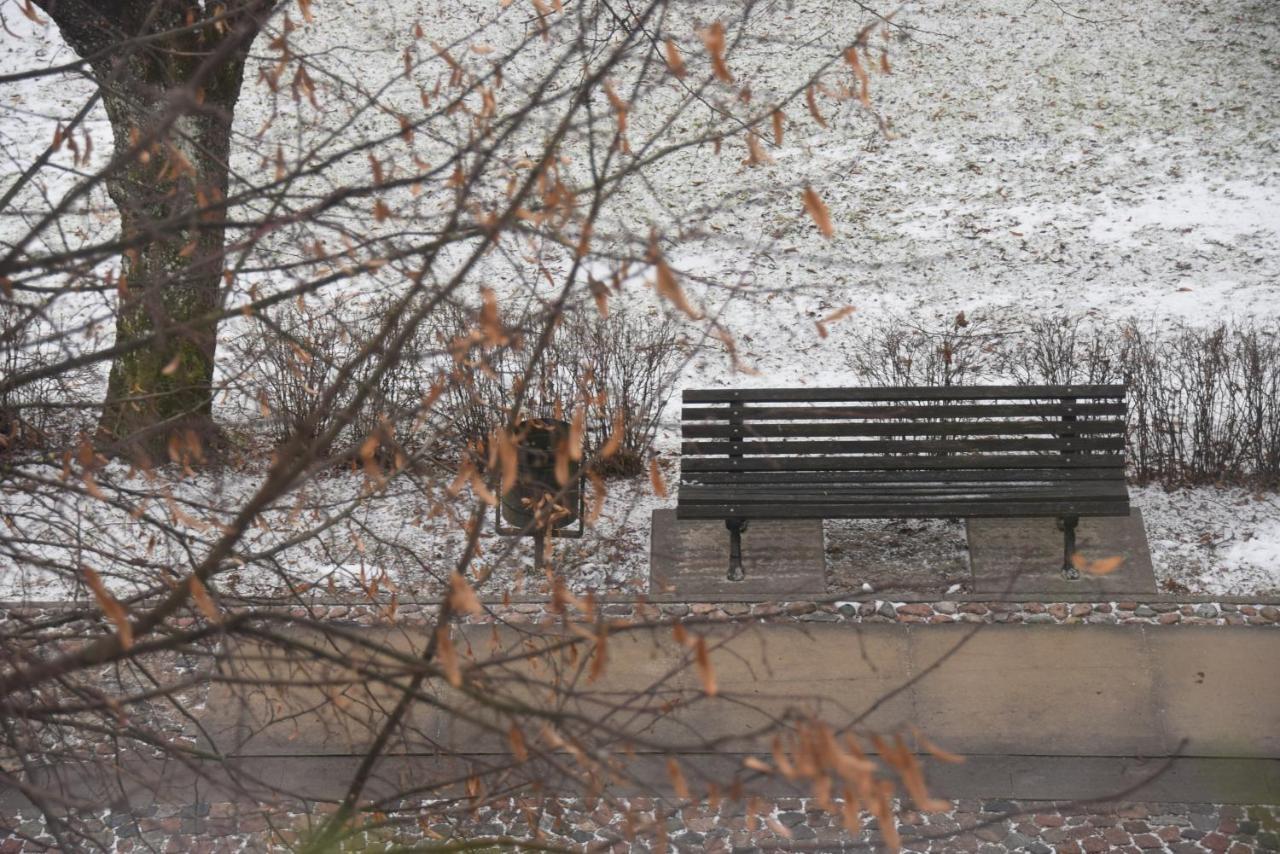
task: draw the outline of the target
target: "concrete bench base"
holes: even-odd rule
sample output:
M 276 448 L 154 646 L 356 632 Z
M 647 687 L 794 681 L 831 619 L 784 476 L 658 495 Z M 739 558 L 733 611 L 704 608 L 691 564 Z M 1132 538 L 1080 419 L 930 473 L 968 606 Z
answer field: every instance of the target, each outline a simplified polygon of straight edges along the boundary
M 996 519 L 967 519 L 973 593 L 1052 593 L 1149 594 L 1157 591 L 1141 512 L 1134 508 L 1128 517 L 1082 517 L 1077 530 L 1077 550 L 1089 560 L 1123 555 L 1124 563 L 1114 572 L 1104 576 L 1092 576 L 1085 573 L 1077 580 L 1067 580 L 1061 573 L 1062 534 L 1052 518 Z
M 823 525 L 821 520 L 753 520 L 743 535 L 742 553 L 746 579 L 738 582 L 727 581 L 725 571 L 729 546 L 729 533 L 721 520 L 677 520 L 674 509 L 653 510 L 651 533 L 650 591 L 654 594 L 704 595 L 725 594 L 774 595 L 783 598 L 826 593 Z

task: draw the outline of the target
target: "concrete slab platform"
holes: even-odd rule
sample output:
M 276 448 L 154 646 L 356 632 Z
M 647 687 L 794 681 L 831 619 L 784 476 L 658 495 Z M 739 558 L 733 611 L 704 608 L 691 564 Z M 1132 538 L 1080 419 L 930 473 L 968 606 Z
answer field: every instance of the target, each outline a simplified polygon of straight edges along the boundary
M 770 740 L 754 740 L 753 733 L 784 717 L 809 716 L 846 726 L 858 726 L 881 732 L 895 731 L 912 723 L 913 707 L 910 692 L 905 689 L 909 680 L 909 638 L 905 633 L 840 631 L 836 626 L 773 626 L 768 633 L 737 629 L 716 629 L 706 633 L 713 667 L 721 696 L 718 702 L 704 702 L 681 708 L 676 715 L 682 725 L 701 737 L 738 739 L 735 750 L 766 749 Z
M 1154 640 L 1149 653 L 1155 675 L 1158 702 L 1164 707 L 1164 724 L 1171 740 L 1188 739 L 1186 751 L 1196 754 L 1230 757 L 1280 756 L 1280 641 L 1273 632 L 1221 634 L 1210 626 L 1173 626 L 1163 633 L 1147 635 Z M 1259 678 L 1259 667 L 1270 663 L 1272 675 Z
M 1280 681 L 1274 678 L 1280 632 L 1258 627 L 911 625 L 884 623 L 697 626 L 707 640 L 720 694 L 707 697 L 683 647 L 668 628 L 610 632 L 607 669 L 594 680 L 583 656 L 554 658 L 534 666 L 514 654 L 531 643 L 554 642 L 557 634 L 510 627 L 468 626 L 457 646 L 508 662 L 487 671 L 488 689 L 519 706 L 546 708 L 549 702 L 631 769 L 639 757 L 681 753 L 694 765 L 721 761 L 726 769 L 739 767 L 742 754 L 767 754 L 777 724 L 813 713 L 834 726 L 888 733 L 912 724 L 945 748 L 968 756 L 964 766 L 936 766 L 935 789 L 948 797 L 1099 798 L 1141 784 L 1151 800 L 1267 803 L 1280 800 Z M 390 685 L 357 677 L 371 663 L 359 637 L 410 653 L 419 649 L 423 638 L 388 628 L 351 628 L 352 646 L 341 643 L 340 662 L 319 664 L 267 652 L 237 671 L 249 681 L 285 674 L 299 686 L 284 690 L 216 685 L 202 717 L 220 749 L 245 758 L 336 757 L 360 755 L 396 691 Z M 435 679 L 389 746 L 385 772 L 431 760 L 503 764 L 510 759 L 506 713 L 493 710 L 483 695 L 464 696 Z M 384 653 L 377 669 L 385 675 L 395 660 Z M 344 691 L 342 703 L 325 702 L 334 688 Z M 242 691 L 251 692 L 247 708 L 240 708 Z
M 1143 633 L 1131 626 L 1018 626 L 990 625 L 976 632 L 964 626 L 933 626 L 912 633 L 912 673 L 922 675 L 914 690 L 916 721 L 921 730 L 951 750 L 966 754 L 1007 754 L 1149 756 L 1168 755 L 1159 709 L 1152 701 L 1154 685 Z
M 967 519 L 973 592 L 981 593 L 1154 594 L 1156 586 L 1141 510 L 1133 509 L 1129 517 L 1081 517 L 1077 530 L 1077 546 L 1080 553 L 1092 560 L 1121 555 L 1126 559 L 1118 570 L 1105 576 L 1082 575 L 1079 580 L 1067 580 L 1061 575 L 1063 535 L 1052 518 L 999 519 Z
M 821 520 L 753 520 L 742 536 L 742 556 L 746 579 L 738 582 L 727 581 L 729 534 L 721 520 L 677 520 L 673 509 L 653 510 L 651 533 L 650 592 L 656 594 L 702 595 L 734 594 L 790 596 L 823 594 L 826 590 L 823 526 Z
M 385 674 L 398 660 L 372 650 L 380 644 L 409 663 L 418 656 L 427 641 L 422 632 L 379 627 L 356 629 L 349 643 L 308 631 L 292 631 L 291 636 L 299 645 L 313 645 L 319 654 L 300 652 L 288 654 L 275 647 L 259 646 L 245 642 L 233 658 L 234 667 L 210 686 L 207 706 L 200 720 L 201 728 L 189 732 L 205 746 L 211 742 L 225 753 L 272 755 L 304 753 L 340 755 L 361 752 L 371 741 L 400 695 L 394 683 L 365 678 L 365 672 Z M 445 715 L 425 703 L 417 703 L 405 721 L 401 740 L 406 743 L 429 744 L 438 739 Z

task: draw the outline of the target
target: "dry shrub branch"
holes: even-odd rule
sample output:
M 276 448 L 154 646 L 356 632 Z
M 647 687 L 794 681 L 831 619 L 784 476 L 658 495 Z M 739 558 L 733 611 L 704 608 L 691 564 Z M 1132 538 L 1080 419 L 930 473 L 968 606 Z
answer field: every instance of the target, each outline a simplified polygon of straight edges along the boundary
M 1171 485 L 1228 483 L 1280 488 L 1280 330 L 1263 324 L 1224 322 L 1206 328 L 1181 325 L 1162 327 L 1132 319 L 1115 326 L 1102 326 L 1092 319 L 1066 316 L 1046 318 L 1023 324 L 998 317 L 961 317 L 922 324 L 895 319 L 857 336 L 849 361 L 858 373 L 879 385 L 938 385 L 991 383 L 1048 384 L 1124 383 L 1128 389 L 1128 448 L 1131 473 L 1136 479 Z

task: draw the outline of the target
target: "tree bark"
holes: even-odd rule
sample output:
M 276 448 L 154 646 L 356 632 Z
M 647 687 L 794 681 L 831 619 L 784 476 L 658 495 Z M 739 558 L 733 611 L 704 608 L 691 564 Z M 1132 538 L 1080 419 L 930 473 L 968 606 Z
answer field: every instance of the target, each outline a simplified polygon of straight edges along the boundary
M 122 240 L 139 243 L 122 256 L 116 320 L 116 342 L 121 343 L 156 335 L 152 344 L 117 357 L 112 366 L 99 427 L 100 436 L 151 454 L 162 451 L 174 432 L 192 430 L 205 441 L 213 437 L 212 396 L 217 327 L 205 318 L 219 306 L 224 232 L 218 200 L 226 198 L 232 100 L 219 104 L 206 97 L 204 114 L 180 116 L 165 141 L 156 145 L 144 162 L 139 157 L 107 181 L 108 190 L 120 213 Z M 137 81 L 128 80 L 103 99 L 117 137 L 117 153 L 128 151 L 130 133 L 145 134 L 158 118 L 145 99 L 147 89 L 130 91 Z
M 121 239 L 130 245 L 121 258 L 116 317 L 116 344 L 151 339 L 147 344 L 114 359 L 99 422 L 99 439 L 108 451 L 162 460 L 176 448 L 188 455 L 196 438 L 205 449 L 217 435 L 212 416 L 213 377 L 216 351 L 216 324 L 206 318 L 220 306 L 231 128 L 248 48 L 275 0 L 234 0 L 227 7 L 188 0 L 117 0 L 113 2 L 39 0 L 71 46 L 90 63 L 113 130 L 116 167 L 107 172 L 106 187 L 121 216 Z

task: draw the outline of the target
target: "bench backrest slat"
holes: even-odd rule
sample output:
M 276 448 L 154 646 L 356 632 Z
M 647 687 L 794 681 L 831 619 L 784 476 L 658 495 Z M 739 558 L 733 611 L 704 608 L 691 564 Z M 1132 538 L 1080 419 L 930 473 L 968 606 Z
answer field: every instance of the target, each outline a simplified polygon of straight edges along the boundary
M 797 401 L 813 402 L 912 401 L 1018 400 L 1086 399 L 1100 400 L 1125 398 L 1124 385 L 1044 385 L 1040 386 L 963 386 L 927 387 L 825 388 L 742 389 L 685 389 L 682 395 L 683 403 L 741 403 L 762 402 L 781 403 Z
M 795 421 L 770 423 L 760 422 L 738 425 L 731 424 L 697 423 L 683 426 L 684 439 L 747 439 L 866 436 L 966 436 L 1003 437 L 1049 435 L 1056 436 L 1068 432 L 1078 435 L 1097 434 L 1123 435 L 1125 422 L 1116 420 L 1080 420 L 1068 423 L 1060 419 L 1052 420 L 1041 419 L 1034 421 L 946 421 L 926 420 L 883 422 Z
M 882 439 L 876 440 L 799 440 L 793 439 L 740 442 L 698 441 L 681 443 L 681 454 L 685 457 L 730 454 L 746 456 L 768 454 L 825 455 L 862 454 L 956 454 L 990 452 L 1020 452 L 1089 454 L 1103 452 L 1123 452 L 1124 437 L 1042 439 L 1036 438 L 970 438 L 947 440 Z
M 681 460 L 684 473 L 720 471 L 848 471 L 869 470 L 888 471 L 911 470 L 960 470 L 1050 468 L 1054 469 L 1105 468 L 1124 470 L 1124 458 L 1121 454 L 1026 455 L 967 454 L 938 456 L 904 455 L 893 457 L 868 455 L 830 456 L 803 455 L 789 456 L 756 456 L 737 458 L 714 456 Z
M 1093 403 L 1058 403 L 972 404 L 886 404 L 871 406 L 743 406 L 738 410 L 744 422 L 760 420 L 775 421 L 828 418 L 853 420 L 953 418 L 1027 417 L 1100 416 L 1125 416 L 1126 408 L 1123 402 Z M 726 406 L 684 406 L 681 419 L 686 422 L 705 420 L 726 420 L 731 409 Z

